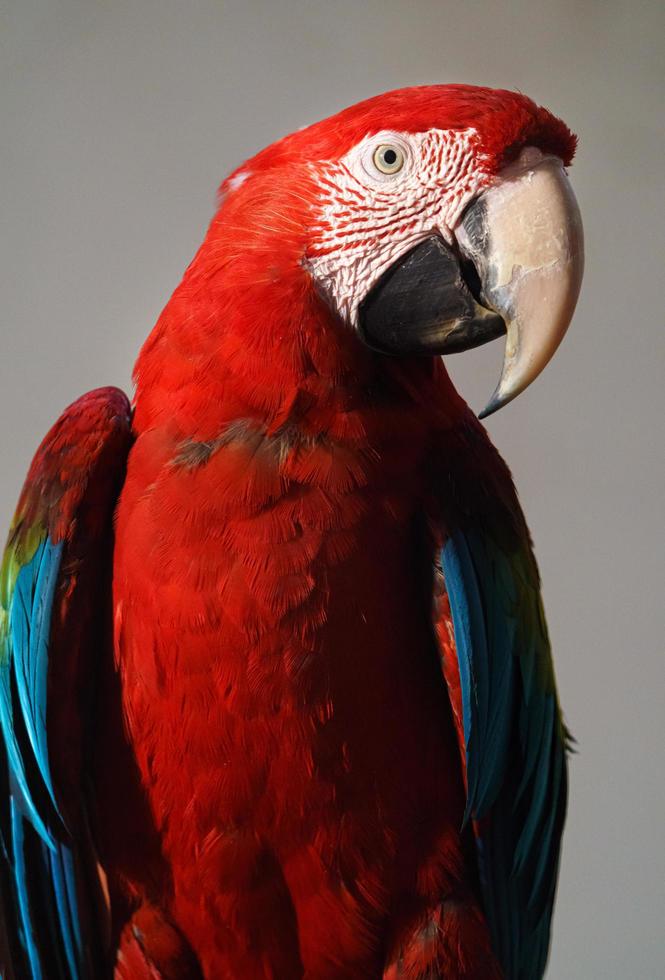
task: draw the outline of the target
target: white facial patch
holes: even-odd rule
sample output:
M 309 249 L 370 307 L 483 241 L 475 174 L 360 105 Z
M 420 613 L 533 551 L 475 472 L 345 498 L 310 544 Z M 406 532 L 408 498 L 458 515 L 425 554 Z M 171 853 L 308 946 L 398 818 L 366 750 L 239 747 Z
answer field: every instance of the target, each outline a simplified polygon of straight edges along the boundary
M 314 229 L 313 243 L 307 254 L 307 265 L 318 286 L 327 296 L 339 314 L 353 326 L 357 324 L 358 307 L 376 281 L 399 258 L 430 234 L 438 234 L 451 244 L 452 232 L 466 204 L 492 181 L 474 129 L 462 130 L 431 130 L 421 133 L 378 132 L 366 137 L 337 162 L 313 168 L 322 190 L 319 216 Z M 395 173 L 385 173 L 386 162 L 397 158 L 401 166 Z

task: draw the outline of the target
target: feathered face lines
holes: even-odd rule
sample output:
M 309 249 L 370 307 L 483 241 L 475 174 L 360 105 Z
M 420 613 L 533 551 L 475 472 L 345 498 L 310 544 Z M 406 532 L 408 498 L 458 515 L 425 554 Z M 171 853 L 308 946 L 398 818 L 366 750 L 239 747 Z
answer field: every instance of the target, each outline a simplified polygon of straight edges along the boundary
M 319 287 L 342 318 L 356 327 L 358 307 L 373 285 L 394 262 L 417 243 L 433 233 L 451 243 L 453 229 L 466 205 L 491 179 L 487 157 L 483 154 L 476 130 L 452 131 L 433 129 L 423 133 L 408 133 L 385 130 L 367 136 L 338 161 L 311 167 L 321 189 L 306 264 Z

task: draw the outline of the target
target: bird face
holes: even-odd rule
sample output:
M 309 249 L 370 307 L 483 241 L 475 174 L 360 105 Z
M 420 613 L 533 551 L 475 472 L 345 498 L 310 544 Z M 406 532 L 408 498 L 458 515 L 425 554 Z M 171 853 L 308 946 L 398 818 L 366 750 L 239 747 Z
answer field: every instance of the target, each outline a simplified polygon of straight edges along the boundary
M 322 188 L 322 199 L 309 257 L 310 271 L 339 313 L 355 327 L 359 325 L 359 310 L 371 287 L 406 253 L 429 236 L 437 235 L 450 246 L 454 240 L 454 230 L 465 207 L 489 182 L 474 130 L 451 131 L 432 129 L 421 134 L 386 130 L 365 137 L 340 159 L 319 170 L 318 179 Z
M 563 122 L 519 93 L 462 85 L 443 85 L 402 89 L 362 102 L 266 147 L 222 184 L 222 206 L 202 254 L 210 267 L 225 266 L 235 287 L 234 303 L 248 306 L 241 346 L 261 352 L 276 343 L 297 346 L 302 327 L 300 300 L 314 288 L 336 317 L 370 347 L 391 356 L 438 355 L 467 349 L 506 334 L 505 360 L 499 384 L 483 414 L 489 414 L 516 396 L 537 376 L 554 353 L 572 318 L 584 270 L 581 216 L 565 171 L 574 153 L 576 139 Z M 282 296 L 279 327 L 269 316 L 279 305 Z M 265 303 L 257 295 L 265 288 Z
M 338 158 L 310 164 L 319 191 L 306 266 L 327 302 L 372 347 L 389 355 L 444 354 L 471 348 L 507 333 L 505 359 L 500 381 L 483 415 L 488 415 L 515 397 L 541 372 L 562 340 L 575 308 L 583 271 L 583 236 L 579 210 L 564 168 L 574 150 L 574 139 L 561 122 L 520 95 L 467 87 L 447 86 L 389 94 L 386 115 L 398 115 L 401 128 L 382 128 L 381 99 L 373 100 L 372 125 L 365 109 L 360 124 L 370 129 Z M 414 116 L 421 121 L 434 117 L 438 123 L 415 130 L 407 128 L 409 92 Z M 397 113 L 394 96 L 401 96 Z M 454 125 L 444 125 L 447 114 Z

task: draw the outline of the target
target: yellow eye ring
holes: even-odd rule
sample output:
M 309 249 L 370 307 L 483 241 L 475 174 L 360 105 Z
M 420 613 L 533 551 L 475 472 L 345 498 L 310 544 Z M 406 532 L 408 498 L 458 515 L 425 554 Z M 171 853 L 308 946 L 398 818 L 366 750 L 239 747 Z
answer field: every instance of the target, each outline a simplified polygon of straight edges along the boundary
M 405 156 L 403 150 L 398 146 L 394 144 L 381 144 L 375 150 L 373 156 L 373 164 L 380 173 L 388 175 L 392 175 L 401 171 L 405 163 Z

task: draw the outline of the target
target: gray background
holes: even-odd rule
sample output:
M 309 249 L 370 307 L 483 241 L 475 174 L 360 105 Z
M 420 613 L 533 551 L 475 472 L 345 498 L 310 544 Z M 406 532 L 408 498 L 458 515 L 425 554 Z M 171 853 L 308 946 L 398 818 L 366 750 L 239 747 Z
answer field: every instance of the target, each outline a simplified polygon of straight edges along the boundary
M 1 414 L 0 525 L 6 527 L 33 450 L 62 407 L 90 387 L 114 382 L 127 388 L 134 356 L 197 246 L 212 213 L 216 187 L 227 171 L 274 138 L 372 94 L 403 85 L 456 80 L 519 89 L 558 112 L 580 136 L 579 154 L 571 174 L 586 223 L 588 265 L 583 293 L 572 329 L 550 368 L 527 393 L 489 422 L 488 428 L 512 469 L 535 537 L 566 719 L 578 738 L 549 977 L 555 980 L 651 980 L 665 976 L 665 772 L 662 532 L 663 231 L 665 6 L 660 3 L 559 0 L 502 3 L 438 0 L 219 2 L 160 0 L 15 0 L 1 5 L 0 102 L 2 228 L 0 407 Z M 502 345 L 449 360 L 457 385 L 476 410 L 484 403 L 498 375 Z

